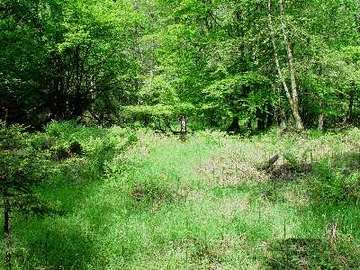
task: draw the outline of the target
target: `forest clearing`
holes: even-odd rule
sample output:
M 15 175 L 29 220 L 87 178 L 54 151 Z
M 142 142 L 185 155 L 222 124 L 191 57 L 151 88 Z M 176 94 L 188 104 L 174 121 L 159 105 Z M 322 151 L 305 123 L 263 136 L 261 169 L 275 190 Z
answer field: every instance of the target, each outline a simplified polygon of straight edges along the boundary
M 76 270 L 89 269 L 205 269 L 300 269 L 360 269 L 360 0 L 0 0 L 0 269 Z
M 315 130 L 301 135 L 291 134 L 279 135 L 276 129 L 266 134 L 248 138 L 231 137 L 223 133 L 200 132 L 189 136 L 185 142 L 172 135 L 157 135 L 151 130 L 143 130 L 136 133 L 116 127 L 106 129 L 78 127 L 72 123 L 55 124 L 49 126 L 44 134 L 34 135 L 33 142 L 52 157 L 51 166 L 53 170 L 49 179 L 35 189 L 39 197 L 51 203 L 56 212 L 40 216 L 14 216 L 12 223 L 12 259 L 14 269 L 318 269 L 358 269 L 360 265 L 360 211 L 359 207 L 360 161 L 360 133 L 357 128 L 338 134 L 321 134 Z M 64 155 L 73 141 L 79 142 L 83 148 L 81 154 Z M 267 166 L 270 158 L 277 154 L 281 157 L 271 167 Z

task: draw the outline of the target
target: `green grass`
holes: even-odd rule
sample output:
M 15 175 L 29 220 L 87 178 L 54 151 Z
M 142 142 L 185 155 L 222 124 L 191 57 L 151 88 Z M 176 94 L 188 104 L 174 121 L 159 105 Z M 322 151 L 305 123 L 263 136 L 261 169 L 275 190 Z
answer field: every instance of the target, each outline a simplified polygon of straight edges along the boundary
M 189 137 L 185 143 L 175 137 L 155 135 L 151 132 L 138 131 L 136 137 L 132 132 L 116 128 L 104 129 L 92 129 L 76 127 L 71 124 L 53 124 L 46 133 L 56 138 L 57 144 L 66 145 L 75 140 L 83 144 L 85 155 L 54 163 L 57 173 L 39 189 L 39 193 L 59 207 L 64 214 L 44 217 L 29 217 L 15 216 L 14 221 L 14 259 L 15 269 L 360 269 L 360 183 L 360 131 L 355 129 L 339 134 L 328 134 L 278 135 L 275 130 L 265 135 L 248 138 L 229 137 L 219 133 L 198 133 Z M 275 168 L 277 179 L 260 170 L 259 166 L 277 152 L 282 156 Z M 305 171 L 301 169 L 309 163 L 312 168 Z

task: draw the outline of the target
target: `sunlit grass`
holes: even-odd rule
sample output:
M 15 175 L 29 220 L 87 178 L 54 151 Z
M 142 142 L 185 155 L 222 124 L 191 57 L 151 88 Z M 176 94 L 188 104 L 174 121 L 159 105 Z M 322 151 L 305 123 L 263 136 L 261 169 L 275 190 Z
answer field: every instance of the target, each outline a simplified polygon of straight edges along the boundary
M 112 269 L 255 269 L 278 268 L 283 269 L 321 266 L 354 269 L 360 265 L 357 249 L 360 243 L 360 212 L 357 202 L 349 194 L 340 202 L 332 201 L 336 194 L 343 191 L 341 184 L 328 201 L 325 196 L 329 191 L 322 177 L 330 173 L 326 169 L 335 170 L 345 178 L 359 172 L 357 160 L 359 156 L 359 130 L 351 130 L 343 134 L 331 134 L 320 136 L 301 135 L 278 136 L 275 131 L 267 135 L 241 139 L 213 133 L 201 133 L 191 136 L 184 142 L 173 136 L 161 136 L 145 131 L 138 132 L 139 141 L 123 148 L 131 133 L 117 129 L 102 131 L 81 131 L 67 127 L 69 133 L 65 136 L 57 134 L 65 142 L 71 139 L 80 140 L 87 153 L 79 159 L 66 160 L 70 165 L 61 169 L 54 179 L 42 187 L 40 191 L 46 198 L 57 203 L 63 211 L 63 215 L 44 217 L 16 217 L 14 227 L 16 248 L 14 252 L 18 269 Z M 277 152 L 283 156 L 277 166 L 294 162 L 293 167 L 306 161 L 321 167 L 306 173 L 293 173 L 292 179 L 278 180 L 259 170 L 259 166 Z M 319 160 L 352 153 L 349 165 L 333 163 L 329 168 L 317 165 Z M 75 173 L 67 171 L 77 165 Z M 335 223 L 336 231 L 330 231 Z

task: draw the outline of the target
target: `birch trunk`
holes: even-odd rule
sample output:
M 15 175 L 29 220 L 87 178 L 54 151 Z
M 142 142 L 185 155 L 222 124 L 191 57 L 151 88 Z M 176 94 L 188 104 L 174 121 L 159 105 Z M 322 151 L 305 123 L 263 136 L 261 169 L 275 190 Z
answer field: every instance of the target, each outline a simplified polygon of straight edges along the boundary
M 286 25 L 283 19 L 284 13 L 284 5 L 283 0 L 279 0 L 281 12 L 281 23 L 284 41 L 285 41 L 288 61 L 288 66 L 290 74 L 291 86 L 291 92 L 288 86 L 284 75 L 281 69 L 280 63 L 277 51 L 277 48 L 275 40 L 275 32 L 272 19 L 271 12 L 272 11 L 271 4 L 271 0 L 268 0 L 268 19 L 270 31 L 271 41 L 274 53 L 274 59 L 279 78 L 283 87 L 287 98 L 289 102 L 290 106 L 296 125 L 297 129 L 302 130 L 304 129 L 303 123 L 299 111 L 299 103 L 295 72 L 294 63 L 294 59 L 290 43 L 287 34 L 286 29 Z
M 182 140 L 186 140 L 187 130 L 187 121 L 185 116 L 183 114 L 180 118 L 180 136 Z
M 279 0 L 280 10 L 280 16 L 281 26 L 283 34 L 283 36 L 286 47 L 288 62 L 288 66 L 290 75 L 291 85 L 292 107 L 292 111 L 295 121 L 297 129 L 302 130 L 304 129 L 303 122 L 300 115 L 299 110 L 299 102 L 298 93 L 294 63 L 294 59 L 290 42 L 288 36 L 286 24 L 284 19 L 285 15 L 285 7 L 284 0 Z

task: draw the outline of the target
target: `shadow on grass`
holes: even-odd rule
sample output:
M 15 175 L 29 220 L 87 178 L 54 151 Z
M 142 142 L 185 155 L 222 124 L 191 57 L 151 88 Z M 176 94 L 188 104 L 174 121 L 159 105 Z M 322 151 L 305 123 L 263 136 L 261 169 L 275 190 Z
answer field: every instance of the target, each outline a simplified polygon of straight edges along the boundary
M 17 248 L 17 261 L 21 269 L 86 269 L 93 268 L 94 259 L 96 258 L 97 267 L 100 267 L 101 259 L 94 248 L 94 241 L 91 236 L 82 228 L 77 224 L 70 224 L 65 220 L 48 219 L 44 221 L 33 222 L 32 226 L 16 236 L 22 238 L 21 249 Z M 27 251 L 22 255 L 21 251 Z
M 111 211 L 96 211 L 99 209 L 90 209 L 96 205 L 87 205 L 93 195 L 94 197 L 101 187 L 105 175 L 107 163 L 111 161 L 118 150 L 113 140 L 110 140 L 111 134 L 91 130 L 84 134 L 78 135 L 80 143 L 85 145 L 87 136 L 94 140 L 94 145 L 89 146 L 82 157 L 75 156 L 61 161 L 54 160 L 55 174 L 37 190 L 41 197 L 59 207 L 63 215 L 47 217 L 18 217 L 14 219 L 14 258 L 20 269 L 103 269 L 106 264 L 106 259 L 100 256 L 95 238 L 98 228 L 107 222 Z M 66 133 L 69 138 L 60 138 L 65 141 L 72 141 L 73 137 Z M 59 133 L 49 134 L 58 137 L 63 136 L 60 129 Z M 125 145 L 121 150 L 125 152 L 127 138 L 123 138 Z
M 270 255 L 267 261 L 267 266 L 272 269 L 350 269 L 360 269 L 360 261 L 356 252 L 352 254 L 348 242 L 344 240 L 339 240 L 336 242 L 332 242 L 321 239 L 303 238 L 290 238 L 288 239 L 275 242 L 270 245 Z
M 359 209 L 360 199 L 360 152 L 350 152 L 330 157 L 313 164 L 306 175 L 301 175 L 293 180 L 294 187 L 306 189 L 308 204 L 299 204 L 295 206 L 298 210 L 299 224 L 299 236 L 309 236 L 309 238 L 296 237 L 272 242 L 269 245 L 269 255 L 265 261 L 265 265 L 271 269 L 360 269 L 360 213 Z M 278 201 L 281 196 L 282 188 L 290 183 L 279 182 L 271 190 Z

